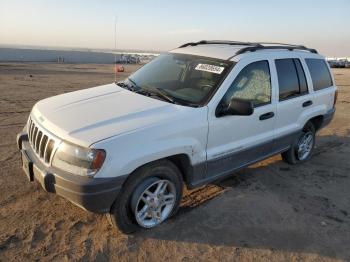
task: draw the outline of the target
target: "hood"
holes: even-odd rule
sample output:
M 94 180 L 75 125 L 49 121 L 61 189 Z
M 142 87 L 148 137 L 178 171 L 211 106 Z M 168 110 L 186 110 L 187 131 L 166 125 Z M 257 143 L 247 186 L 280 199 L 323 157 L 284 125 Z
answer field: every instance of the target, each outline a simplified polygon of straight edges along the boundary
M 106 85 L 68 93 L 52 97 L 39 101 L 34 107 L 32 111 L 32 116 L 37 122 L 51 133 L 64 140 L 83 146 L 89 146 L 98 141 L 114 136 L 155 125 L 173 118 L 181 111 L 186 110 L 186 107 L 176 105 L 152 98 L 147 97 L 124 89 L 113 83 Z

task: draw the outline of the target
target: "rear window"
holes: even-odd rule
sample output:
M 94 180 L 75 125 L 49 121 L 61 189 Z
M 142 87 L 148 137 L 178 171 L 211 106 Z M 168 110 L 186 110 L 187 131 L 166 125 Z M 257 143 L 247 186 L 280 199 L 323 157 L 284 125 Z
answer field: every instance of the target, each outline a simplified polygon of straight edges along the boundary
M 310 72 L 313 84 L 313 87 L 315 91 L 320 90 L 333 86 L 333 84 L 331 76 L 328 68 L 325 61 L 321 59 L 305 59 L 306 62 Z
M 305 75 L 301 64 L 299 59 L 295 59 L 291 58 L 292 59 L 281 59 L 275 60 L 276 67 L 278 76 L 279 88 L 279 99 L 280 101 L 291 98 L 301 95 L 306 94 L 308 90 Z

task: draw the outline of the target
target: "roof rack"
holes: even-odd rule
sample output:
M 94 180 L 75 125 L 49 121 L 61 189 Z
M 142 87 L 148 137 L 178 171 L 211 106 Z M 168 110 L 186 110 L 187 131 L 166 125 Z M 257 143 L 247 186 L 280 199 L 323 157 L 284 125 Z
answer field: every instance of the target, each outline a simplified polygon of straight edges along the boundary
M 214 44 L 218 44 L 235 45 L 247 45 L 247 46 L 256 44 L 257 43 L 245 42 L 236 41 L 218 40 L 202 40 L 198 42 L 192 42 L 181 45 L 179 48 L 183 48 L 189 46 L 205 45 Z
M 232 45 L 247 46 L 239 50 L 232 56 L 227 60 L 229 60 L 238 55 L 242 54 L 246 52 L 254 52 L 258 50 L 271 49 L 285 49 L 290 51 L 297 50 L 301 50 L 306 51 L 317 54 L 317 50 L 312 48 L 308 48 L 302 45 L 287 44 L 281 43 L 259 42 L 241 42 L 237 41 L 215 40 L 209 41 L 205 40 L 201 40 L 203 41 L 195 42 L 191 42 L 180 46 L 179 48 L 182 48 L 190 46 L 205 45 L 213 44 Z

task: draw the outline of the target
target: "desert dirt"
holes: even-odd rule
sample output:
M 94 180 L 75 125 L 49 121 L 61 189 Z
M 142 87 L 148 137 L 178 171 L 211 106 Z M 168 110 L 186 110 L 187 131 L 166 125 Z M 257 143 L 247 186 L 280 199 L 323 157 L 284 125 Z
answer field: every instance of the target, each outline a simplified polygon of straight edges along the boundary
M 339 93 L 335 118 L 329 126 L 318 133 L 315 153 L 310 161 L 301 165 L 291 166 L 281 161 L 281 156 L 276 156 L 243 170 L 222 181 L 191 191 L 187 191 L 178 214 L 156 229 L 125 235 L 112 227 L 105 216 L 86 212 L 57 195 L 45 192 L 37 183 L 30 183 L 22 172 L 19 152 L 16 147 L 16 135 L 24 126 L 32 106 L 39 100 L 54 95 L 113 82 L 113 65 L 23 64 L 10 64 L 0 63 L 0 261 L 30 261 L 34 260 L 51 261 L 132 261 L 136 260 L 163 261 L 311 261 L 350 261 L 350 73 L 350 69 L 338 69 L 334 71 Z M 124 78 L 138 67 L 129 65 L 124 73 L 120 73 L 119 78 Z

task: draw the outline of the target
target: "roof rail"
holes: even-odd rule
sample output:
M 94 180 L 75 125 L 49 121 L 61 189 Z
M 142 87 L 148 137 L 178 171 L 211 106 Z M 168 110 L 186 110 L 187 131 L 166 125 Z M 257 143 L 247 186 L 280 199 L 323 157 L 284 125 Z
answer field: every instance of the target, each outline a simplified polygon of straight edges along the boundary
M 254 52 L 258 50 L 271 49 L 284 49 L 292 51 L 295 50 L 301 50 L 306 51 L 317 54 L 317 50 L 312 48 L 308 48 L 302 45 L 288 44 L 281 43 L 259 42 L 241 42 L 237 41 L 215 40 L 210 40 L 212 41 L 204 40 L 201 41 L 197 42 L 192 42 L 181 45 L 179 48 L 182 48 L 190 46 L 205 45 L 213 44 L 234 45 L 247 46 L 239 50 L 232 56 L 227 60 L 229 60 L 238 55 L 242 54 L 246 52 Z
M 196 42 L 192 42 L 181 45 L 179 48 L 183 48 L 189 46 L 205 45 L 214 44 L 219 44 L 236 45 L 245 45 L 250 46 L 254 45 L 254 46 L 258 44 L 259 43 L 244 42 L 236 41 L 218 40 L 203 40 Z
M 308 48 L 304 46 L 290 45 L 274 45 L 270 46 L 249 46 L 241 49 L 236 52 L 237 53 L 228 59 L 231 59 L 236 56 L 237 56 L 246 52 L 254 52 L 258 50 L 278 49 L 285 49 L 290 51 L 297 50 L 301 50 L 306 51 L 317 54 L 318 53 L 316 49 Z

